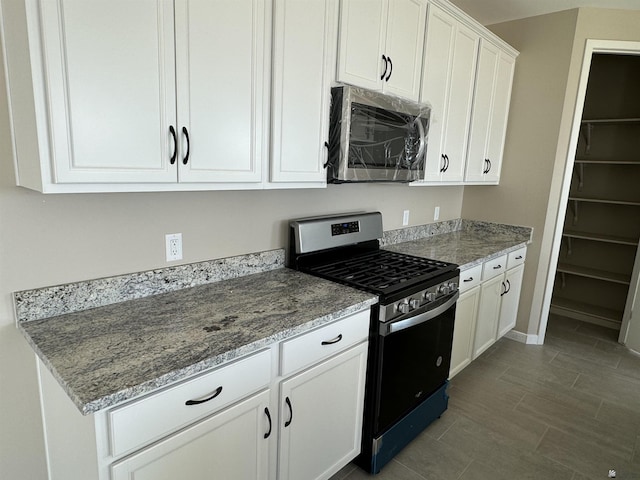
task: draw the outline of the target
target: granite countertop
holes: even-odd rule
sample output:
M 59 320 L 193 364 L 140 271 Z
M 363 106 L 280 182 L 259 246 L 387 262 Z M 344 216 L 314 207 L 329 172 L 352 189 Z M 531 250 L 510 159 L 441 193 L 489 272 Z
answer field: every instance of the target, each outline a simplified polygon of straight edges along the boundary
M 516 226 L 474 221 L 462 220 L 457 230 L 444 233 L 439 231 L 423 233 L 419 231 L 414 234 L 412 239 L 406 235 L 406 229 L 402 229 L 396 234 L 392 232 L 385 232 L 384 248 L 392 251 L 454 263 L 459 265 L 462 271 L 488 260 L 525 246 L 531 242 L 533 229 L 529 227 Z
M 83 414 L 93 413 L 189 377 L 212 367 L 270 346 L 274 343 L 366 308 L 378 301 L 376 296 L 332 282 L 284 268 L 284 249 L 269 251 L 167 268 L 13 293 L 18 326 L 40 358 Z M 449 221 L 384 232 L 382 247 L 393 251 L 455 263 L 464 269 L 526 245 L 532 238 L 532 228 L 456 219 Z
M 92 413 L 198 373 L 211 367 L 258 350 L 286 338 L 368 307 L 377 301 L 376 296 L 285 268 L 278 268 L 273 270 L 116 303 L 48 318 L 19 322 L 19 327 L 32 346 L 83 414 Z

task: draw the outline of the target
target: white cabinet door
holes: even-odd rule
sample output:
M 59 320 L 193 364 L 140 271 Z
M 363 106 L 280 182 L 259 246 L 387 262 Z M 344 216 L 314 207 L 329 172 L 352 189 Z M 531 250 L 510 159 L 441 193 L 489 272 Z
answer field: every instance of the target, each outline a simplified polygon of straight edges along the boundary
M 497 338 L 497 327 L 501 304 L 501 295 L 504 290 L 504 275 L 498 275 L 482 283 L 481 287 L 475 335 L 473 357 L 475 359 L 495 342 Z
M 282 382 L 281 386 L 279 470 L 278 478 L 282 480 L 315 479 L 327 479 L 359 454 L 361 446 L 361 436 L 367 349 L 367 343 L 365 342 Z
M 522 264 L 514 268 L 507 270 L 505 274 L 505 292 L 502 296 L 497 337 L 500 338 L 515 326 L 517 318 L 518 309 L 522 283 L 524 268 Z
M 459 22 L 452 16 L 432 3 L 429 8 L 421 97 L 421 101 L 430 103 L 432 107 L 425 173 L 425 181 L 463 182 L 464 176 L 473 93 L 479 35 Z
M 389 0 L 388 15 L 388 22 L 385 45 L 385 54 L 388 59 L 388 71 L 382 86 L 382 91 L 417 101 L 419 98 L 422 69 L 422 61 L 427 7 L 425 0 Z
M 268 407 L 269 392 L 265 391 L 247 399 L 225 410 L 116 463 L 111 467 L 112 480 L 171 480 L 180 479 L 205 480 L 213 478 L 230 479 L 268 479 L 268 446 L 275 431 L 265 411 Z
M 387 0 L 342 0 L 340 4 L 340 25 L 337 81 L 375 90 L 380 90 L 385 63 L 383 59 L 387 19 Z
M 325 165 L 328 151 L 324 143 L 328 141 L 330 94 L 331 83 L 335 75 L 335 65 L 337 37 L 338 0 L 274 0 L 274 36 L 271 137 L 271 182 L 313 182 L 326 183 Z
M 498 183 L 500 175 L 506 127 L 515 59 L 508 55 L 486 40 L 481 40 L 471 126 L 470 133 L 469 148 L 465 180 L 469 182 Z
M 173 1 L 142 0 L 117 4 L 110 0 L 60 0 L 41 2 L 42 44 L 49 118 L 40 120 L 48 122 L 52 159 L 40 158 L 44 170 L 51 169 L 49 181 L 56 183 L 91 183 L 176 182 L 176 167 L 169 164 L 174 145 L 169 130 L 175 122 L 175 78 L 173 26 Z
M 176 0 L 176 65 L 178 112 L 177 128 L 179 137 L 178 160 L 180 182 L 261 182 L 263 157 L 267 154 L 269 84 L 268 80 L 270 43 L 269 36 L 270 2 L 259 0 Z
M 473 349 L 480 294 L 480 286 L 476 286 L 460 295 L 456 305 L 456 313 L 453 337 L 452 352 L 450 371 L 450 378 L 452 378 L 469 364 L 473 357 Z
M 379 90 L 417 101 L 419 96 L 425 26 L 426 0 L 342 0 L 340 14 L 340 39 L 337 80 L 343 82 L 374 90 Z

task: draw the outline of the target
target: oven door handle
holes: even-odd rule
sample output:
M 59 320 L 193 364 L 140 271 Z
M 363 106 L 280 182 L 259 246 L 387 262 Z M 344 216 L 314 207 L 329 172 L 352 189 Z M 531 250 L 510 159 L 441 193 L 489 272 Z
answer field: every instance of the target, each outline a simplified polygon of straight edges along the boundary
M 420 324 L 430 320 L 442 314 L 454 305 L 459 297 L 459 293 L 457 290 L 454 295 L 445 303 L 431 310 L 429 310 L 421 314 L 399 321 L 391 323 L 381 330 L 380 335 L 386 336 L 394 333 Z

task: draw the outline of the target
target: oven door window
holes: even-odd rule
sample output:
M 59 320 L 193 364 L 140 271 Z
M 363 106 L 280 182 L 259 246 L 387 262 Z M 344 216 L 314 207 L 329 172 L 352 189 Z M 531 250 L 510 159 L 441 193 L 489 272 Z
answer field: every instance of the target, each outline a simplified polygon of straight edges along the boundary
M 428 119 L 391 111 L 382 108 L 355 103 L 351 104 L 351 117 L 348 162 L 348 168 L 407 170 L 422 170 L 426 151 L 426 140 L 425 136 L 428 128 Z
M 380 380 L 380 396 L 377 414 L 377 432 L 381 433 L 423 401 L 444 384 L 448 377 L 450 367 L 455 311 L 455 304 L 439 316 L 409 328 L 379 338 L 382 369 Z

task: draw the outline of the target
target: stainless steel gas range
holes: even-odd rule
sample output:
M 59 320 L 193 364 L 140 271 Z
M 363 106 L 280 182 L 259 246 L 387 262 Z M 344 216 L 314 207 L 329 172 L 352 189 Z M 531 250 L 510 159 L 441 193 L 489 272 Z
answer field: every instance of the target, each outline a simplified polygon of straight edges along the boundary
M 397 453 L 446 410 L 448 403 L 447 389 L 459 277 L 458 265 L 388 251 L 380 248 L 379 240 L 382 236 L 382 218 L 379 211 L 293 220 L 290 224 L 288 267 L 376 294 L 380 301 L 372 307 L 365 401 L 362 452 L 356 462 L 370 473 L 377 473 Z

